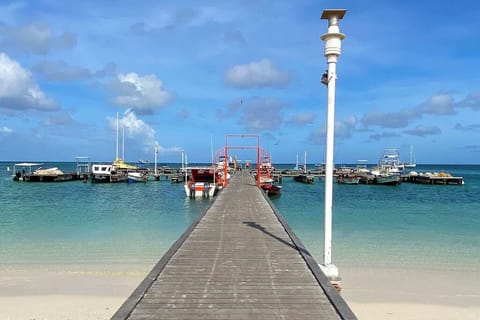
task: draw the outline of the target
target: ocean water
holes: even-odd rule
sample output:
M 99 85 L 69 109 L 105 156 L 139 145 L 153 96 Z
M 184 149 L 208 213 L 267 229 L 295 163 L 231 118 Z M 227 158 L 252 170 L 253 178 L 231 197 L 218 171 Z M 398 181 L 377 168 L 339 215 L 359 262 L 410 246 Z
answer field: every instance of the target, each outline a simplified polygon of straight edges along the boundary
M 193 200 L 186 198 L 182 184 L 172 184 L 169 180 L 151 181 L 145 184 L 95 184 L 76 181 L 57 183 L 27 183 L 11 181 L 13 162 L 0 162 L 0 268 L 12 269 L 35 266 L 60 266 L 69 265 L 77 267 L 96 265 L 111 267 L 127 265 L 149 267 L 155 264 L 198 215 L 210 205 L 212 200 Z M 397 187 L 372 185 L 334 185 L 333 214 L 333 237 L 332 260 L 339 267 L 383 267 L 480 272 L 480 166 L 420 166 L 415 171 L 445 171 L 464 178 L 465 185 L 424 185 L 405 183 Z M 323 214 L 324 182 L 317 179 L 313 185 L 299 183 L 285 176 L 281 196 L 272 199 L 272 201 L 310 252 L 321 264 L 323 248 Z M 44 167 L 58 167 L 65 171 L 74 171 L 76 163 L 45 163 Z M 283 165 L 285 169 L 294 165 Z

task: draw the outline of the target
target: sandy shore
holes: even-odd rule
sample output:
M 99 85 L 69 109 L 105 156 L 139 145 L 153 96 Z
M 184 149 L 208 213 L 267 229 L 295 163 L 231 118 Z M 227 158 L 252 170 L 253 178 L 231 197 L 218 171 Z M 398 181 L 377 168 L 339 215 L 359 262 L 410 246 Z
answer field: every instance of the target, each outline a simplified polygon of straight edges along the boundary
M 359 319 L 394 319 L 451 320 L 462 319 L 469 320 L 480 319 L 480 272 L 437 271 L 386 269 L 353 269 L 345 268 L 341 271 L 342 281 L 342 295 Z
M 465 273 L 450 271 L 441 271 L 431 272 L 412 270 L 374 269 L 351 269 L 345 268 L 340 270 L 342 277 L 342 294 L 359 319 L 446 319 L 480 320 L 480 274 L 475 272 Z M 143 278 L 148 269 L 124 272 L 121 267 L 116 267 L 117 271 L 100 268 L 89 267 L 82 271 L 55 266 L 55 269 L 17 269 L 1 270 L 0 277 L 0 313 L 3 319 L 19 320 L 32 319 L 38 320 L 93 319 L 109 319 Z

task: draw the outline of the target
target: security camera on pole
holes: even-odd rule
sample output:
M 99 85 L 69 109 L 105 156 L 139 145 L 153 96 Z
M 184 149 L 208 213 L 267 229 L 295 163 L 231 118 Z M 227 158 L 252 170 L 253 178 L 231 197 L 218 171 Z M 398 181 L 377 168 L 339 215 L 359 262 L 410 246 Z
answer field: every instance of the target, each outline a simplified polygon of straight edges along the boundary
M 325 43 L 325 49 L 324 54 L 327 59 L 328 69 L 322 78 L 321 82 L 327 85 L 328 91 L 326 143 L 325 176 L 325 221 L 324 260 L 320 268 L 333 283 L 340 280 L 338 270 L 336 266 L 332 264 L 331 258 L 332 226 L 332 209 L 333 189 L 334 149 L 334 122 L 335 100 L 336 68 L 337 59 L 341 53 L 341 42 L 346 36 L 340 32 L 338 24 L 340 20 L 344 17 L 346 10 L 340 9 L 328 9 L 323 11 L 321 19 L 328 19 L 328 32 L 320 37 Z

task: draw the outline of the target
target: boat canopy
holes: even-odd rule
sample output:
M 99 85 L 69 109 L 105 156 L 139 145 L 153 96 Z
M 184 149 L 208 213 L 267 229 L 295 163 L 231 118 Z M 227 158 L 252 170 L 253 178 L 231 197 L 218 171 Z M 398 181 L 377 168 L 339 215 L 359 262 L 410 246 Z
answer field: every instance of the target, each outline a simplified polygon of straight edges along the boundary
M 35 166 L 39 166 L 44 164 L 42 163 L 30 163 L 24 162 L 26 163 L 17 163 L 13 165 L 17 166 L 30 167 Z

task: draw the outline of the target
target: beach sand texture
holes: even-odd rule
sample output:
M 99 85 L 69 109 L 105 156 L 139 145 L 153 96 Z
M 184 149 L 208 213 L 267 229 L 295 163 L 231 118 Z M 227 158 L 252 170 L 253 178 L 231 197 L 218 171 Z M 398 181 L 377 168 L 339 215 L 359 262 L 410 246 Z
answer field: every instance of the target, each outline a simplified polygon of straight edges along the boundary
M 480 319 L 480 278 L 478 273 L 460 273 L 452 271 L 430 272 L 414 270 L 374 269 L 343 269 L 342 274 L 342 295 L 359 319 L 449 319 L 476 320 Z M 57 266 L 55 271 L 38 269 L 20 270 L 4 270 L 0 277 L 0 313 L 3 319 L 17 320 L 32 319 L 38 320 L 91 319 L 109 319 L 144 277 L 148 270 L 123 272 L 112 272 L 101 269 L 89 268 L 84 271 L 74 270 L 59 271 Z

